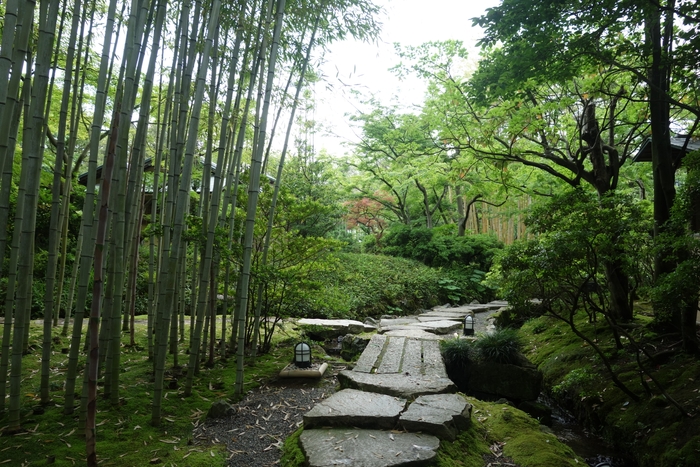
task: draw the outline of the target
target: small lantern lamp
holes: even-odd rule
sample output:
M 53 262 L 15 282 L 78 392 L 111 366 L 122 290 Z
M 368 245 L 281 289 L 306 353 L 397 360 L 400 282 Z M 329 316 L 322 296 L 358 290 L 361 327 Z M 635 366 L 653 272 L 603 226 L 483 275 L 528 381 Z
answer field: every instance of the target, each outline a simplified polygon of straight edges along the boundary
M 469 314 L 465 316 L 464 321 L 463 334 L 466 335 L 473 335 L 474 333 L 474 317 L 470 314 Z
M 311 366 L 311 350 L 309 344 L 302 342 L 296 344 L 294 348 L 294 364 L 299 368 L 307 368 Z

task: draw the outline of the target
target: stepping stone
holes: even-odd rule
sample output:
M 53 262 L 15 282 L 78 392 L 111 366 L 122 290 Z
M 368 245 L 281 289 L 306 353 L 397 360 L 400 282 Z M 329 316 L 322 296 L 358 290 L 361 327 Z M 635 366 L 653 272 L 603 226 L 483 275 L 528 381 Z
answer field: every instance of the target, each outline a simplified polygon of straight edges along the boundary
M 297 325 L 303 328 L 307 328 L 307 332 L 318 335 L 319 337 L 326 338 L 336 337 L 347 334 L 359 334 L 376 330 L 374 326 L 365 324 L 359 321 L 354 320 L 332 319 L 313 319 L 303 318 L 297 321 Z
M 437 375 L 393 374 L 374 374 L 343 370 L 338 375 L 338 379 L 342 387 L 383 394 L 410 399 L 423 395 L 432 394 L 453 393 L 457 391 L 455 384 L 448 378 Z
M 444 320 L 439 320 L 441 321 L 424 322 L 413 326 L 424 329 L 429 332 L 442 335 L 454 333 L 462 330 L 463 326 L 462 321 Z
M 381 327 L 376 331 L 381 334 L 386 334 L 387 332 L 398 331 L 407 331 L 421 329 L 415 326 L 420 323 L 417 321 L 412 324 L 408 324 L 392 325 L 384 327 Z
M 386 431 L 375 430 L 345 429 L 338 428 L 334 429 L 324 429 L 304 430 L 300 437 L 301 445 L 310 467 L 329 467 L 333 466 L 354 467 L 425 466 L 430 465 L 434 462 L 440 442 L 438 438 L 430 435 L 410 433 L 394 433 Z
M 405 318 L 385 318 L 381 319 L 379 323 L 379 327 L 383 328 L 385 327 L 399 325 L 411 325 L 419 321 L 414 317 L 407 317 Z
M 427 432 L 445 440 L 453 441 L 461 430 L 465 430 L 469 428 L 472 407 L 463 396 L 456 394 L 438 394 L 434 395 L 419 396 L 400 417 L 400 422 L 405 430 L 415 432 Z
M 337 375 L 342 387 L 412 399 L 420 395 L 456 392 L 456 387 L 448 377 L 440 351 L 438 339 L 427 340 L 381 335 L 377 334 L 373 337 L 352 371 L 344 370 Z
M 455 314 L 445 313 L 440 314 L 428 315 L 430 316 L 420 315 L 416 317 L 418 322 L 430 322 L 444 320 L 448 320 L 461 321 L 463 320 L 463 316 Z
M 422 318 L 433 317 L 437 318 L 446 319 L 462 320 L 467 314 L 471 313 L 471 310 L 466 310 L 462 311 L 429 311 L 417 316 L 418 319 Z
M 401 413 L 406 408 L 407 400 L 386 395 L 349 389 L 343 389 L 317 404 L 303 416 L 304 428 L 309 429 L 318 427 L 337 426 L 367 427 L 387 429 L 391 429 L 395 427 Z
M 433 340 L 440 340 L 443 338 L 433 333 L 428 332 L 423 329 L 419 329 L 408 327 L 408 329 L 394 329 L 383 333 L 384 336 L 391 337 L 405 337 L 414 339 Z

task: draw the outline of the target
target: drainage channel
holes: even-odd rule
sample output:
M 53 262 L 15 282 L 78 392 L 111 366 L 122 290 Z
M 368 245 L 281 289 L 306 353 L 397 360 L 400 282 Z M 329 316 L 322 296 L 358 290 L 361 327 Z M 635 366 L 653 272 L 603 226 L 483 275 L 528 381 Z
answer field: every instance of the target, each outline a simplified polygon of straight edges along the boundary
M 545 396 L 541 396 L 537 401 L 552 408 L 552 424 L 551 429 L 560 441 L 567 445 L 578 455 L 584 458 L 590 467 L 637 467 L 636 463 L 631 459 L 618 453 L 601 438 L 588 431 L 569 413 Z

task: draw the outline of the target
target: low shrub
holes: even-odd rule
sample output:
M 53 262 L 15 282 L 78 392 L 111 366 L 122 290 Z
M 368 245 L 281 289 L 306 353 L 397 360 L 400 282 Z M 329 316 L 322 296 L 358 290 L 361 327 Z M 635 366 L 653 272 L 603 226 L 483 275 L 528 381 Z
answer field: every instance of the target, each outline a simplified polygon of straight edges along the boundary
M 497 363 L 515 363 L 523 345 L 517 330 L 506 328 L 489 334 L 484 335 L 474 341 L 474 346 L 477 354 L 482 360 Z

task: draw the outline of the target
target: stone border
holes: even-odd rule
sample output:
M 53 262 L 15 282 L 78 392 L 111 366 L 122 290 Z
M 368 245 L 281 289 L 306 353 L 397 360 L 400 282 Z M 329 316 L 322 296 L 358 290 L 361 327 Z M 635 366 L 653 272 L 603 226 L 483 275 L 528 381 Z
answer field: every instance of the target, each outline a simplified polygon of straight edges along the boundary
M 328 363 L 324 362 L 318 369 L 299 369 L 293 364 L 287 365 L 284 369 L 279 372 L 279 377 L 284 378 L 321 378 L 325 372 L 328 367 Z

